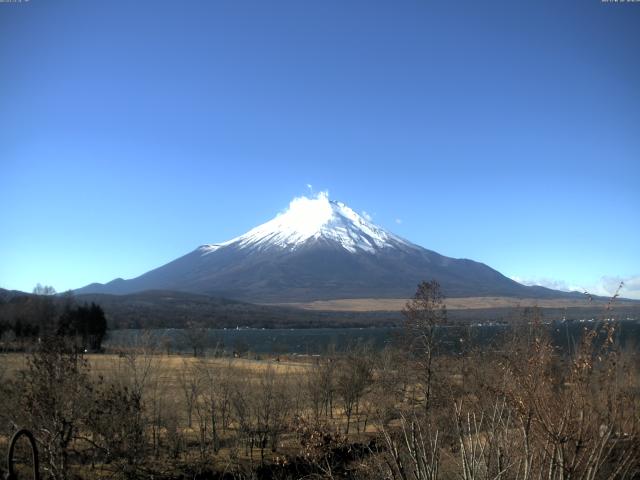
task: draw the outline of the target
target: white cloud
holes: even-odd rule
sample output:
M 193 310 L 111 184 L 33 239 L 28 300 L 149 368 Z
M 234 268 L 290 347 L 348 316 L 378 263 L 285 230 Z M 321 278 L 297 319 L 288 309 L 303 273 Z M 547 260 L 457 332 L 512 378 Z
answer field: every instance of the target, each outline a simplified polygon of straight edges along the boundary
M 565 281 L 549 278 L 544 277 L 526 278 L 515 276 L 512 279 L 524 285 L 531 286 L 542 286 L 548 288 L 565 291 L 571 291 L 571 287 Z M 577 290 L 581 290 L 578 287 Z
M 363 210 L 361 213 L 364 218 L 368 221 L 371 222 L 373 219 L 372 215 L 367 212 Z
M 640 299 L 640 275 L 637 275 L 628 277 L 612 276 L 603 276 L 595 286 L 595 293 L 600 295 L 611 296 L 617 292 L 618 288 L 620 288 L 619 293 L 621 297 L 626 298 Z
M 537 285 L 553 289 L 565 291 L 571 291 L 588 292 L 594 295 L 609 297 L 614 295 L 622 282 L 623 283 L 619 293 L 622 298 L 640 299 L 640 275 L 628 276 L 630 277 L 612 276 L 603 276 L 595 283 L 579 285 L 570 284 L 565 281 L 561 280 L 542 277 L 538 278 L 526 278 L 515 276 L 510 278 L 525 285 Z
M 298 230 L 306 235 L 310 235 L 329 220 L 333 216 L 333 211 L 329 199 L 329 195 L 328 191 L 321 191 L 314 196 L 308 197 L 304 196 L 294 198 L 290 203 L 288 208 L 282 212 L 272 221 L 281 223 L 281 225 L 295 225 Z
M 402 219 L 398 218 L 396 218 L 395 221 L 396 224 L 401 224 L 403 223 Z

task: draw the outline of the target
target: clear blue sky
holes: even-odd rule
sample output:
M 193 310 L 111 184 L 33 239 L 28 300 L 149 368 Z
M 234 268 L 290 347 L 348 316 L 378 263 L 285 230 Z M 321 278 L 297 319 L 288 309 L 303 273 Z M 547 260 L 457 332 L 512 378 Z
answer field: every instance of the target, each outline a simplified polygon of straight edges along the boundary
M 640 273 L 640 3 L 603 3 L 599 0 L 469 1 L 113 1 L 33 0 L 0 5 L 0 287 L 30 291 L 37 282 L 50 284 L 60 291 L 94 282 L 136 276 L 206 243 L 227 240 L 274 216 L 311 185 L 357 210 L 371 213 L 375 222 L 419 244 L 446 255 L 480 260 L 514 278 L 592 287 L 624 277 L 632 286 Z

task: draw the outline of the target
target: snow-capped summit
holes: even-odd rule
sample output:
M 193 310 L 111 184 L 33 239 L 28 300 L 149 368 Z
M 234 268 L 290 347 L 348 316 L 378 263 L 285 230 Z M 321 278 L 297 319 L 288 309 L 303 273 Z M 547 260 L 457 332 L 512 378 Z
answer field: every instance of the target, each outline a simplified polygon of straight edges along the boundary
M 284 249 L 294 250 L 314 240 L 321 240 L 333 242 L 351 253 L 359 251 L 374 253 L 382 249 L 403 246 L 411 246 L 409 242 L 369 222 L 343 203 L 330 200 L 326 192 L 321 192 L 312 198 L 299 197 L 292 200 L 287 209 L 271 220 L 254 228 L 242 235 L 221 244 L 211 244 L 200 247 L 202 252 L 206 254 L 216 251 L 222 247 L 234 245 L 243 248 L 254 248 L 265 250 L 273 247 Z
M 533 297 L 556 296 L 561 293 L 539 287 L 526 287 L 508 278 L 486 265 L 471 260 L 450 258 L 411 243 L 377 226 L 342 203 L 331 201 L 325 192 L 311 198 L 303 197 L 294 199 L 285 210 L 269 221 L 252 229 L 243 235 L 222 243 L 204 245 L 169 263 L 129 280 L 118 279 L 106 284 L 91 284 L 75 292 L 124 294 L 150 290 L 172 290 L 220 296 L 253 302 L 288 302 L 350 298 L 409 298 L 420 281 L 435 279 L 439 281 L 446 296 L 510 296 Z

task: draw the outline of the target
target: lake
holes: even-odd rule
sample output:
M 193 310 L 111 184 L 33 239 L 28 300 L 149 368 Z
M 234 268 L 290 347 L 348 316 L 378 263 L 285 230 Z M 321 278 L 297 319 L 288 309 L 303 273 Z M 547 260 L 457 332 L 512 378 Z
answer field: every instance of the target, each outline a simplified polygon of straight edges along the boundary
M 364 343 L 378 350 L 399 340 L 403 334 L 403 329 L 396 327 L 379 327 L 375 328 L 324 328 L 302 329 L 252 329 L 248 328 L 193 330 L 173 329 L 137 330 L 111 330 L 104 346 L 111 349 L 149 345 L 174 352 L 191 352 L 195 343 L 209 353 L 222 349 L 227 353 L 249 351 L 258 354 L 283 354 L 316 355 L 325 353 L 331 350 L 344 351 L 351 346 Z M 453 353 L 471 348 L 487 346 L 514 332 L 507 324 L 477 324 L 461 326 L 444 326 L 437 329 L 438 342 L 442 351 Z M 585 319 L 576 321 L 551 322 L 544 325 L 551 335 L 553 342 L 561 348 L 573 348 L 585 330 L 602 327 L 607 321 Z M 616 339 L 620 345 L 636 347 L 640 340 L 640 319 L 627 319 L 615 322 Z M 526 335 L 527 328 L 520 326 L 517 331 L 517 335 Z

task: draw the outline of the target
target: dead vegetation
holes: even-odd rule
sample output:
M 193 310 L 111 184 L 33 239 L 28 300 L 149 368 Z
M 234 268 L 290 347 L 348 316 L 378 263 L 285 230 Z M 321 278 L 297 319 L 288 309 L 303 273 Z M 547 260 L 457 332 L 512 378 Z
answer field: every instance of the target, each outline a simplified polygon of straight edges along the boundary
M 407 307 L 407 342 L 380 352 L 358 344 L 345 353 L 332 353 L 303 362 L 168 355 L 144 343 L 115 355 L 84 355 L 59 341 L 45 342 L 31 355 L 9 354 L 2 356 L 2 396 L 6 404 L 0 414 L 1 437 L 5 439 L 16 429 L 25 427 L 33 431 L 42 454 L 42 473 L 45 478 L 258 478 L 487 479 L 595 479 L 638 478 L 640 471 L 640 364 L 637 350 L 621 348 L 616 341 L 617 322 L 609 321 L 588 326 L 574 348 L 560 350 L 550 340 L 537 308 L 524 310 L 522 326 L 508 331 L 491 349 L 460 349 L 455 353 L 440 353 L 432 328 L 447 318 L 436 285 L 427 285 Z
M 446 298 L 446 306 L 448 310 L 486 309 L 532 307 L 560 309 L 567 308 L 585 308 L 584 298 L 544 299 L 509 297 L 488 297 L 470 297 Z M 345 311 L 358 312 L 373 312 L 377 311 L 392 312 L 399 312 L 405 308 L 408 299 L 396 298 L 354 298 L 350 299 L 322 300 L 309 302 L 282 303 L 273 305 L 292 307 L 315 311 L 330 311 L 341 312 Z M 638 301 L 617 300 L 616 304 L 617 308 L 624 307 L 638 307 Z M 609 300 L 605 298 L 592 297 L 591 303 L 605 308 Z

